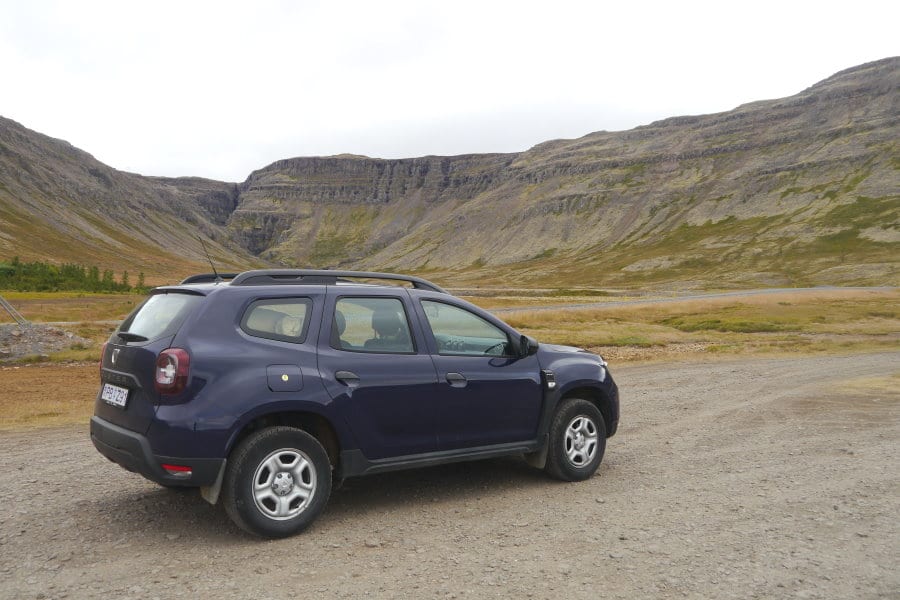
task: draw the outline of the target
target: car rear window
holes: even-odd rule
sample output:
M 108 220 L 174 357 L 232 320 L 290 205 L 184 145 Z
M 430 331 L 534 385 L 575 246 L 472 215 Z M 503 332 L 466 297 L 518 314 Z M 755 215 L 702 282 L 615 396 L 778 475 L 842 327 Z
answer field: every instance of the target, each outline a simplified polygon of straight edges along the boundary
M 146 338 L 152 340 L 167 336 L 174 335 L 185 319 L 196 306 L 205 298 L 199 295 L 179 293 L 162 293 L 151 296 L 122 323 L 119 332 L 127 333 Z

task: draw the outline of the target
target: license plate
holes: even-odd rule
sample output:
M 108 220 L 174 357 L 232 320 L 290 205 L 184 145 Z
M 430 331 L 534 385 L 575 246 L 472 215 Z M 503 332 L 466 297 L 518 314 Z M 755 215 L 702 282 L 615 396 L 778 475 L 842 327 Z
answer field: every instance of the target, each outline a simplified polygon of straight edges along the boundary
M 110 404 L 119 407 L 124 408 L 126 404 L 129 390 L 121 387 L 110 384 L 104 384 L 101 393 L 101 399 Z

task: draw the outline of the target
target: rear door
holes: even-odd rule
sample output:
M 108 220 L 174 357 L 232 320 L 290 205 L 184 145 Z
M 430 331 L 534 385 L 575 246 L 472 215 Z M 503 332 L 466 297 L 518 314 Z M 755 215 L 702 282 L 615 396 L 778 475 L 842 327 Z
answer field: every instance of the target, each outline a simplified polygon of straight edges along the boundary
M 184 320 L 206 299 L 201 294 L 170 291 L 153 294 L 133 312 L 110 338 L 101 357 L 101 385 L 95 401 L 95 414 L 107 421 L 133 431 L 145 433 L 155 415 L 158 399 L 154 383 L 157 355 L 169 346 Z
M 371 460 L 425 453 L 436 450 L 435 423 L 428 396 L 437 381 L 434 366 L 426 348 L 420 328 L 415 327 L 409 295 L 404 288 L 367 290 L 352 293 L 340 286 L 329 287 L 327 303 L 318 345 L 319 369 L 327 390 L 352 430 L 364 455 Z

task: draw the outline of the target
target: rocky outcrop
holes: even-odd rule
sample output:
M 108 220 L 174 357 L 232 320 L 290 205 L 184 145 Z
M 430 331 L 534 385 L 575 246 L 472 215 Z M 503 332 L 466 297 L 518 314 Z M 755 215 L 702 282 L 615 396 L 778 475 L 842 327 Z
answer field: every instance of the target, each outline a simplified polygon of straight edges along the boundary
M 379 204 L 416 193 L 423 202 L 436 202 L 443 198 L 470 199 L 495 185 L 495 178 L 517 155 L 476 155 L 389 160 L 352 156 L 296 158 L 281 160 L 253 173 L 241 186 L 241 204 L 251 204 L 256 200 L 274 199 L 291 202 L 311 202 L 321 204 Z

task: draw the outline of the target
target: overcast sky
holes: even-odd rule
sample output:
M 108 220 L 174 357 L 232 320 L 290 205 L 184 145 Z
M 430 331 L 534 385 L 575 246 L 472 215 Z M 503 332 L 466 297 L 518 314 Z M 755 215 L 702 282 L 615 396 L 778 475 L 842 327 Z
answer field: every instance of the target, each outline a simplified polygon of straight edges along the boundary
M 622 130 L 670 116 L 725 111 L 745 102 L 791 95 L 842 69 L 900 53 L 897 2 L 791 2 L 589 1 L 585 2 L 393 1 L 93 1 L 0 0 L 0 114 L 48 135 L 64 139 L 115 168 L 150 175 L 195 175 L 237 182 L 274 160 L 295 156 L 350 153 L 389 158 L 523 150 L 548 139 L 578 137 L 596 130 Z

